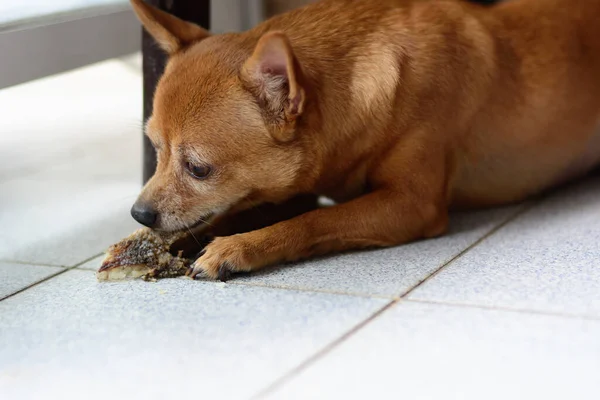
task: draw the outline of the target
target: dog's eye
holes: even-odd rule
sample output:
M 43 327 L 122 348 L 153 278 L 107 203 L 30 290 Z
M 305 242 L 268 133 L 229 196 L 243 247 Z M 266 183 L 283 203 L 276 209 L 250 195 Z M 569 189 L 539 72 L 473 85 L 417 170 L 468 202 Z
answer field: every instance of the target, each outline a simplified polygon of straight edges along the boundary
M 204 179 L 210 174 L 211 170 L 210 166 L 206 165 L 195 165 L 191 162 L 187 162 L 186 164 L 186 168 L 187 170 L 194 178 L 199 179 Z

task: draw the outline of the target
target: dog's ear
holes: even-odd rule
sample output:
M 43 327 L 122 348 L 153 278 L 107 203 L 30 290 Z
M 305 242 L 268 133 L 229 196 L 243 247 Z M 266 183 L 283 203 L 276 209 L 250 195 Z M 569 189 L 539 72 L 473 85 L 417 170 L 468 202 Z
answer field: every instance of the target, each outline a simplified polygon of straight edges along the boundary
M 243 65 L 241 73 L 241 79 L 249 90 L 256 96 L 268 120 L 268 124 L 272 134 L 276 140 L 283 142 L 291 141 L 295 136 L 296 121 L 303 112 L 306 100 L 306 94 L 301 66 L 295 56 L 289 40 L 284 33 L 274 31 L 265 34 L 260 38 L 252 55 Z
M 175 53 L 189 44 L 199 41 L 209 36 L 209 32 L 197 25 L 180 19 L 157 8 L 146 3 L 142 0 L 131 0 L 132 7 L 144 27 L 148 32 L 156 41 L 163 50 L 170 54 Z

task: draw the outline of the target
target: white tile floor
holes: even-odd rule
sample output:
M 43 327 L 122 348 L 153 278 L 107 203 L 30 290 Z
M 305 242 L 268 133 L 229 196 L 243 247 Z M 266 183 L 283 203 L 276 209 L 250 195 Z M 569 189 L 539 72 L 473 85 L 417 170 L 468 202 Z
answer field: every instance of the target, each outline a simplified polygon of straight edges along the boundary
M 0 314 L 0 399 L 213 398 L 328 399 L 347 398 L 476 399 L 599 398 L 600 382 L 600 176 L 570 186 L 538 202 L 482 212 L 454 215 L 449 236 L 395 248 L 325 258 L 273 269 L 224 284 L 180 279 L 157 282 L 97 283 L 94 274 L 101 251 L 136 227 L 127 212 L 140 187 L 141 78 L 138 57 L 129 57 L 0 91 Z

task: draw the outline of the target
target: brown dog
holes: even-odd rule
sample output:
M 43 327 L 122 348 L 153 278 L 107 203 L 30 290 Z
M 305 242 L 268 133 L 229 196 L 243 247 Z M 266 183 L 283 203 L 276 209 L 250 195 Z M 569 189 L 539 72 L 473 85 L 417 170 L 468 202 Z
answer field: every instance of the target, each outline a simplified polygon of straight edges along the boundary
M 131 1 L 145 28 L 171 56 L 154 98 L 154 115 L 147 121 L 147 134 L 158 151 L 158 168 L 131 211 L 139 222 L 160 230 L 180 230 L 210 221 L 217 236 L 194 265 L 189 275 L 225 279 L 230 272 L 255 270 L 269 264 L 351 249 L 394 245 L 445 233 L 450 208 L 493 206 L 519 201 L 587 171 L 600 162 L 600 39 L 600 0 L 512 0 L 489 8 L 458 1 L 326 0 L 273 18 L 246 32 L 211 36 L 205 30 L 145 4 L 140 0 Z M 241 234 L 222 236 L 241 211 L 265 203 L 286 205 L 297 202 L 297 195 L 325 195 L 339 202 L 336 206 L 289 214 L 289 219 Z

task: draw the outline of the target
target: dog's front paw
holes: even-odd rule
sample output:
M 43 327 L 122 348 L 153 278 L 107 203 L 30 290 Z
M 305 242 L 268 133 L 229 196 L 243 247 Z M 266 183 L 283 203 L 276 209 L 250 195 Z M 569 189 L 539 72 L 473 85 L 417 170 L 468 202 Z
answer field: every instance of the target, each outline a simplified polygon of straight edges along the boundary
M 213 279 L 218 279 L 222 281 L 227 281 L 233 272 L 242 271 L 247 271 L 251 269 L 251 264 L 248 258 L 247 244 L 240 238 L 241 234 L 232 236 L 216 238 L 213 242 L 206 246 L 203 253 L 193 264 L 185 274 L 194 279 L 204 278 Z

